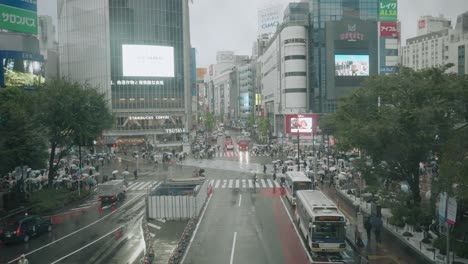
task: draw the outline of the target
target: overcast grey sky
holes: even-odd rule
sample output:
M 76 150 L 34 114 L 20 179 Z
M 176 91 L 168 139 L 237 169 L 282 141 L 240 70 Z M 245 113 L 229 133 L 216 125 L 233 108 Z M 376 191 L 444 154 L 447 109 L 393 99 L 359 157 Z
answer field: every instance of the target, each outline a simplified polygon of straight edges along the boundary
M 300 1 L 282 0 L 194 0 L 194 4 L 190 4 L 191 14 L 191 38 L 192 46 L 197 48 L 197 61 L 198 67 L 206 67 L 210 64 L 215 63 L 216 51 L 221 50 L 232 50 L 239 54 L 247 55 L 251 55 L 252 45 L 255 39 L 257 32 L 257 10 L 273 3 L 281 3 L 284 7 L 290 2 L 298 2 Z M 442 14 L 446 17 L 451 19 L 455 25 L 456 16 L 468 10 L 468 0 L 398 0 L 399 4 L 399 18 L 402 28 L 402 40 L 416 35 L 417 19 L 423 15 L 430 15 L 437 16 Z M 38 0 L 38 9 L 40 14 L 45 14 L 53 16 L 56 22 L 56 0 Z

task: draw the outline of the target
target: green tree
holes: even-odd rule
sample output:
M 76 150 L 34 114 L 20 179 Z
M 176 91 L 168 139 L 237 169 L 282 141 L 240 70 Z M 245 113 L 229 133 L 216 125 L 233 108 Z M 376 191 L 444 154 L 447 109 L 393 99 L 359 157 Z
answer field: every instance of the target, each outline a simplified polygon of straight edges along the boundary
M 266 142 L 267 137 L 268 139 L 270 126 L 269 119 L 267 118 L 260 118 L 258 124 L 259 131 L 260 137 L 264 143 L 265 142 Z
M 0 175 L 10 172 L 16 167 L 25 165 L 39 169 L 45 167 L 47 156 L 47 147 L 45 137 L 45 132 L 35 118 L 34 95 L 18 88 L 8 88 L 6 89 L 0 89 Z
M 209 112 L 207 112 L 206 115 L 205 125 L 207 130 L 211 132 L 215 125 L 215 118 L 213 113 Z
M 247 126 L 251 128 L 255 125 L 256 121 L 255 116 L 254 114 L 250 114 L 248 117 L 247 124 Z
M 341 148 L 358 148 L 366 155 L 370 156 L 374 164 L 385 164 L 390 172 L 385 175 L 392 175 L 393 180 L 406 180 L 412 192 L 414 202 L 420 203 L 419 174 L 419 162 L 426 161 L 430 152 L 449 138 L 455 124 L 461 121 L 464 114 L 463 104 L 460 98 L 460 84 L 462 80 L 457 76 L 444 73 L 451 65 L 439 68 L 433 68 L 421 71 L 416 71 L 406 68 L 400 68 L 396 75 L 370 77 L 361 87 L 355 90 L 339 103 L 337 112 L 328 117 L 333 124 L 328 127 L 334 128 L 337 141 Z
M 49 184 L 51 184 L 55 173 L 57 169 L 57 165 L 53 165 L 55 159 L 59 160 L 65 156 L 73 145 L 78 144 L 78 146 L 84 145 L 92 139 L 101 134 L 103 130 L 110 127 L 112 123 L 112 116 L 108 108 L 104 96 L 95 89 L 87 84 L 82 84 L 75 82 L 70 82 L 64 79 L 57 79 L 46 83 L 40 91 L 41 113 L 40 111 L 39 119 L 46 128 L 48 141 L 51 149 L 49 159 Z M 57 155 L 57 148 L 61 150 Z

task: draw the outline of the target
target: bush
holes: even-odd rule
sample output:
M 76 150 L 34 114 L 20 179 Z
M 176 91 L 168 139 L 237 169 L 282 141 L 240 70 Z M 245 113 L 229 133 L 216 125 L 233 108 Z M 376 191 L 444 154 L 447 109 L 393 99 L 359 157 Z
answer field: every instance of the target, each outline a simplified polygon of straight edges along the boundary
M 32 213 L 42 215 L 49 214 L 55 211 L 72 204 L 84 199 L 89 195 L 89 191 L 82 189 L 81 191 L 81 195 L 78 195 L 78 191 L 70 191 L 62 189 L 58 190 L 52 189 L 43 189 L 40 191 L 32 193 L 31 197 Z
M 389 218 L 389 222 L 390 224 L 395 226 L 400 227 L 400 228 L 405 226 L 405 223 L 403 219 L 395 216 L 394 215 Z

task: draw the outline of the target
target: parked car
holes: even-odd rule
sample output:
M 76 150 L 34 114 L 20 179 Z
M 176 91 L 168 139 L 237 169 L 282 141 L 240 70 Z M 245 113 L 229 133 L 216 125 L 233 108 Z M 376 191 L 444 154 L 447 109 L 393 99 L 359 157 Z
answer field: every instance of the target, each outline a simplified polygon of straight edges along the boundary
M 6 221 L 3 231 L 0 235 L 0 239 L 6 244 L 13 242 L 20 242 L 22 241 L 26 243 L 33 237 L 37 236 L 44 233 L 51 232 L 52 230 L 52 224 L 50 219 L 45 218 L 35 215 L 30 216 L 26 215 L 11 219 Z

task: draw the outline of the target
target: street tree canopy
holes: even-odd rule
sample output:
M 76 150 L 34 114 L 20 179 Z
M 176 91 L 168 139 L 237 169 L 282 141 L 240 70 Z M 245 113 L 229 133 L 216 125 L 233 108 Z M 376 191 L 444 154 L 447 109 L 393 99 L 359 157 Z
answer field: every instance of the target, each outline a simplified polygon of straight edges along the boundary
M 211 132 L 215 125 L 215 118 L 213 113 L 209 112 L 207 112 L 206 115 L 205 125 L 207 130 Z
M 370 156 L 374 164 L 387 164 L 392 180 L 407 181 L 413 194 L 414 203 L 420 203 L 419 172 L 419 162 L 426 161 L 431 152 L 435 150 L 449 138 L 456 124 L 463 121 L 466 109 L 466 103 L 462 99 L 463 87 L 466 87 L 465 80 L 456 75 L 449 74 L 445 71 L 453 65 L 448 65 L 444 67 L 417 71 L 406 68 L 400 68 L 398 73 L 394 75 L 370 77 L 361 87 L 352 91 L 350 95 L 342 99 L 339 103 L 337 112 L 328 116 L 326 128 L 332 132 L 337 139 L 338 146 L 343 149 L 358 148 L 366 155 Z
M 77 144 L 80 146 L 85 145 L 101 134 L 106 129 L 111 127 L 112 123 L 112 116 L 106 102 L 104 95 L 98 92 L 97 89 L 86 83 L 82 84 L 74 82 L 70 82 L 64 79 L 58 79 L 46 83 L 44 87 L 40 89 L 40 95 L 41 109 L 39 119 L 46 128 L 46 134 L 50 145 L 51 151 L 49 159 L 49 184 L 51 184 L 57 167 L 53 165 L 55 159 L 60 160 L 72 146 Z M 62 150 L 56 158 L 56 151 L 58 147 Z
M 19 88 L 8 88 L 6 89 L 0 89 L 0 175 L 3 175 L 14 170 L 15 167 L 27 165 L 33 168 L 41 168 L 45 167 L 45 163 L 47 156 L 46 140 L 44 136 L 44 129 L 35 119 L 34 94 L 25 91 Z

